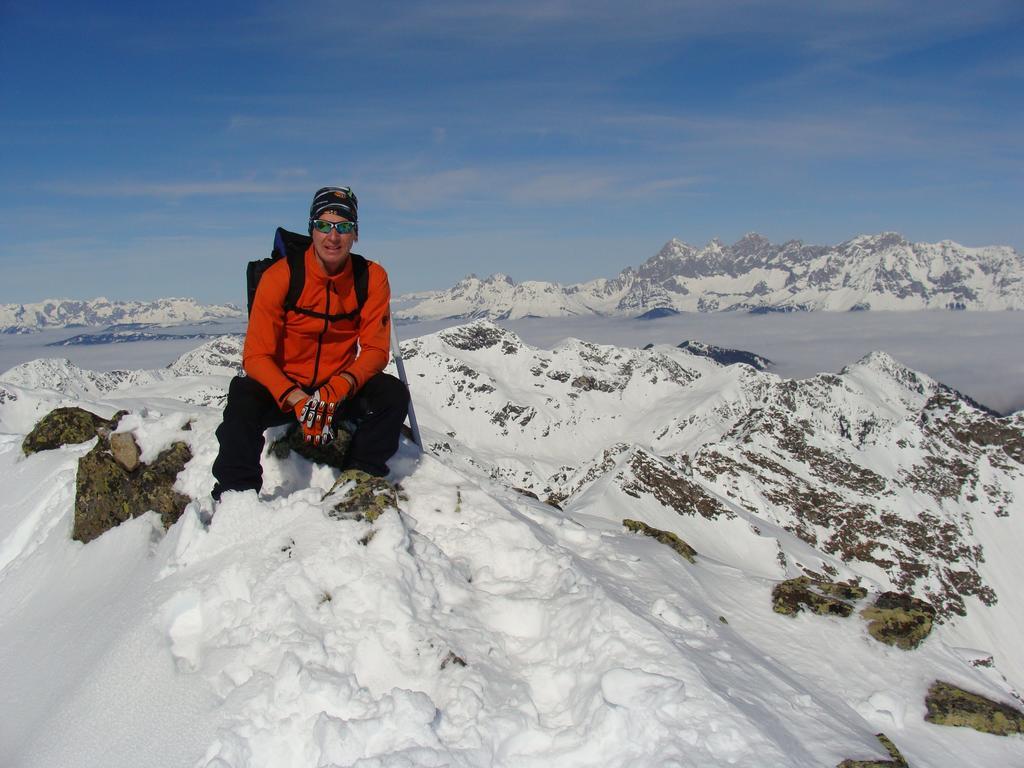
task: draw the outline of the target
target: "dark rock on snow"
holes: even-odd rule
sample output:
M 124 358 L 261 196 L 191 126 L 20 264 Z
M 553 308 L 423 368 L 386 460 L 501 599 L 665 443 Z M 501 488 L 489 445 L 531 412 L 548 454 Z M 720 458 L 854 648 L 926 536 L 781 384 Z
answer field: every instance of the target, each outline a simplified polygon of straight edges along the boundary
M 889 754 L 890 754 L 891 760 L 845 760 L 838 765 L 837 768 L 908 768 L 908 764 L 894 743 L 883 733 L 880 733 L 875 735 Z
M 325 446 L 315 446 L 305 443 L 302 431 L 298 424 L 294 424 L 283 436 L 274 441 L 269 450 L 270 454 L 280 459 L 286 459 L 293 451 L 310 462 L 343 469 L 345 460 L 351 440 L 351 434 L 343 429 L 338 429 L 333 440 Z
M 64 445 L 81 443 L 92 439 L 99 434 L 108 434 L 115 429 L 120 419 L 126 412 L 121 410 L 109 420 L 78 407 L 62 407 L 53 410 L 39 421 L 25 439 L 22 445 L 23 453 L 27 456 L 40 451 L 56 449 Z
M 874 604 L 861 611 L 861 616 L 869 622 L 868 631 L 873 637 L 881 642 L 907 650 L 915 649 L 930 634 L 936 614 L 935 609 L 930 603 L 907 594 L 892 592 L 886 592 L 878 596 Z
M 690 562 L 694 564 L 697 553 L 695 549 L 674 533 L 655 528 L 641 521 L 629 519 L 625 519 L 621 522 L 626 528 L 635 533 L 639 533 L 653 538 L 657 541 L 667 545 Z
M 686 340 L 676 346 L 691 354 L 709 358 L 723 365 L 746 364 L 764 372 L 774 365 L 773 361 L 755 353 L 743 350 L 728 348 L 724 348 L 701 342 Z
M 930 688 L 926 696 L 925 703 L 927 708 L 926 721 L 941 725 L 968 727 L 981 732 L 1003 736 L 1024 733 L 1024 713 L 1009 705 L 995 702 L 978 694 L 972 693 L 946 682 L 936 681 Z
M 806 576 L 802 576 L 781 582 L 774 587 L 772 592 L 773 610 L 784 615 L 795 615 L 805 608 L 820 615 L 835 615 L 843 617 L 849 616 L 853 610 L 852 602 L 866 597 L 868 591 L 855 585 L 812 579 Z
M 152 510 L 159 514 L 165 528 L 177 522 L 190 498 L 172 489 L 177 476 L 192 457 L 189 447 L 184 442 L 177 442 L 163 452 L 150 464 L 139 464 L 135 470 L 129 472 L 114 458 L 108 437 L 100 436 L 95 447 L 78 462 L 73 538 L 86 543 L 123 522 Z

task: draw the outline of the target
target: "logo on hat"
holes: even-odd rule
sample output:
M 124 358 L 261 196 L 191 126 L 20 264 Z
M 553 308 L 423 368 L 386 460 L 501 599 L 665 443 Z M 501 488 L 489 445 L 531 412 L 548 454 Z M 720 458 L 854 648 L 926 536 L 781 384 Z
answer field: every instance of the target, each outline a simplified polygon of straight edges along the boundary
M 339 190 L 334 192 L 334 195 L 339 198 L 343 200 L 347 200 L 348 199 L 348 195 L 343 191 Z

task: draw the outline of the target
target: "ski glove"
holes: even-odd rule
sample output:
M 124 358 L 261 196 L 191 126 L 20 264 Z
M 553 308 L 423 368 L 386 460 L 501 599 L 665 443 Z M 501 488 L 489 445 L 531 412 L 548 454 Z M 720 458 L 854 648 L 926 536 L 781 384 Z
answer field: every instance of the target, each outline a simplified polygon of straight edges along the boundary
M 334 437 L 332 422 L 337 403 L 321 399 L 320 391 L 318 391 L 303 402 L 296 405 L 294 410 L 302 428 L 304 441 L 308 444 L 319 447 L 328 444 Z

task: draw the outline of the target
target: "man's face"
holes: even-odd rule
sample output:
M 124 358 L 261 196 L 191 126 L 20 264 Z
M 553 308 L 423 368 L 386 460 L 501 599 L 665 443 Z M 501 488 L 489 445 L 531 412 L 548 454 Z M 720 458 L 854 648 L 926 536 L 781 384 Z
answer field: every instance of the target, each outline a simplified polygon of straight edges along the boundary
M 314 227 L 311 234 L 316 254 L 326 272 L 331 275 L 336 274 L 343 269 L 348 259 L 353 245 L 358 239 L 357 233 L 339 234 L 336 229 L 331 229 L 329 233 L 323 234 Z M 321 214 L 318 218 L 325 221 L 334 222 L 341 222 L 349 220 L 331 211 Z

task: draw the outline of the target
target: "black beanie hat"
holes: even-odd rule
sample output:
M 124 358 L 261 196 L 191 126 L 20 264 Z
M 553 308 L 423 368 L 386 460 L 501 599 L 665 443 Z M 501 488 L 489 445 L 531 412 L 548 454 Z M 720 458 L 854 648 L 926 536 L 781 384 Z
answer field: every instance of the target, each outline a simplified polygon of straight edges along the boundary
M 356 196 L 349 187 L 330 186 L 319 189 L 315 194 L 311 204 L 309 216 L 310 220 L 316 219 L 325 212 L 332 211 L 352 222 L 358 222 L 358 201 Z

